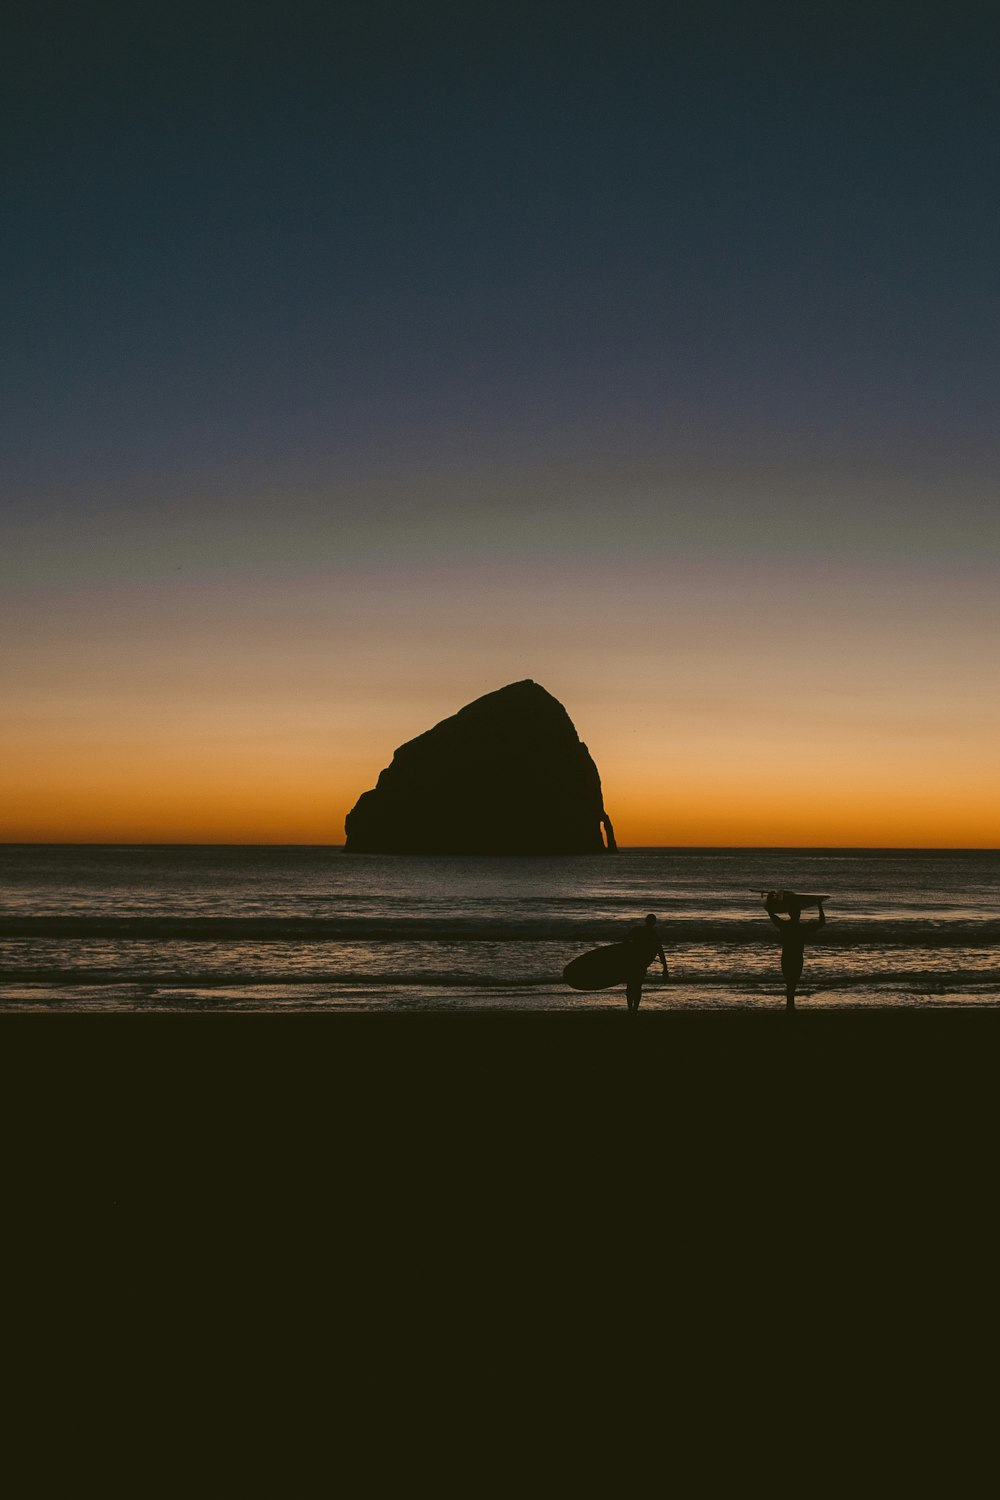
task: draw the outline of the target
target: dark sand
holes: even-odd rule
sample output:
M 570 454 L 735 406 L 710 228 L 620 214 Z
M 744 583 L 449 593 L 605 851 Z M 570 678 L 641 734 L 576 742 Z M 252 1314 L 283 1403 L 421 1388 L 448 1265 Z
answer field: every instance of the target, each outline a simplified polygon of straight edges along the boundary
M 1000 1009 L 821 1011 L 642 1012 L 631 1018 L 623 1008 L 610 1012 L 527 1013 L 78 1015 L 49 1013 L 0 1016 L 4 1104 L 23 1144 L 43 1150 L 59 1137 L 66 1152 L 94 1150 L 98 1172 L 151 1152 L 184 1153 L 186 1142 L 230 1154 L 234 1166 L 257 1149 L 288 1154 L 289 1167 L 357 1159 L 380 1142 L 390 1166 L 417 1152 L 452 1154 L 480 1141 L 499 1151 L 530 1138 L 541 1148 L 556 1129 L 569 1169 L 596 1142 L 629 1137 L 639 1125 L 653 1133 L 674 1162 L 706 1138 L 774 1129 L 808 1155 L 810 1141 L 848 1139 L 879 1123 L 908 1139 L 992 1106 L 1000 1036 Z
M 561 1402 L 572 1414 L 561 1444 L 585 1462 L 612 1401 L 628 1402 L 628 1447 L 645 1436 L 664 1472 L 675 1473 L 678 1440 L 695 1417 L 710 1429 L 698 1473 L 722 1444 L 744 1470 L 752 1452 L 732 1413 L 762 1407 L 752 1434 L 767 1476 L 794 1431 L 805 1438 L 810 1461 L 784 1493 L 828 1493 L 808 1476 L 829 1474 L 831 1445 L 884 1415 L 906 1369 L 934 1393 L 956 1381 L 953 1364 L 926 1363 L 936 1330 L 979 1329 L 994 1198 L 998 1011 L 643 1013 L 606 1014 L 89 1016 L 29 1015 L 0 1017 L 7 1302 L 25 1308 L 48 1385 L 67 1386 L 67 1348 L 79 1351 L 72 1392 L 96 1388 L 117 1446 L 126 1394 L 157 1423 L 202 1419 L 211 1429 L 235 1371 L 257 1391 L 291 1392 L 304 1425 L 322 1436 L 331 1473 L 340 1469 L 344 1444 L 366 1417 L 376 1428 L 362 1455 L 370 1467 L 399 1439 L 399 1414 L 425 1409 L 420 1428 L 446 1459 L 480 1422 L 468 1469 L 473 1494 L 527 1419 L 551 1431 Z M 255 1456 L 244 1409 L 231 1441 Z M 141 1459 L 159 1471 L 163 1430 Z

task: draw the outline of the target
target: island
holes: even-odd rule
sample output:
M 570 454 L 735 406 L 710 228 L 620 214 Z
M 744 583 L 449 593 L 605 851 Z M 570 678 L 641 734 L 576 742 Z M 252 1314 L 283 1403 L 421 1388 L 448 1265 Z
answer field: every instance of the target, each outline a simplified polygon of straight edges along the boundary
M 482 696 L 397 749 L 372 790 L 362 793 L 346 819 L 346 853 L 474 855 L 551 855 L 602 854 L 616 849 L 613 826 L 605 809 L 599 772 L 564 706 L 536 682 L 527 678 Z

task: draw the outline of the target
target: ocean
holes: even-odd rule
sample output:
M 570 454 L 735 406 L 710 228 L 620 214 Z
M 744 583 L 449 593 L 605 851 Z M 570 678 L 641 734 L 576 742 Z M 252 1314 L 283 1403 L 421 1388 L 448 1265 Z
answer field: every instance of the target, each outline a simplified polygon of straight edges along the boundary
M 798 995 L 799 1009 L 1000 1005 L 1000 851 L 669 848 L 627 849 L 611 856 L 517 859 L 345 855 L 337 846 L 0 846 L 0 1008 L 9 1011 L 547 1011 L 624 1009 L 623 990 L 574 993 L 560 977 L 566 961 L 592 946 L 618 940 L 649 911 L 657 914 L 672 974 L 665 982 L 654 962 L 643 995 L 642 1010 L 781 1008 L 785 1004 L 776 943 L 757 892 L 776 887 L 829 892 L 827 927 L 809 947 Z

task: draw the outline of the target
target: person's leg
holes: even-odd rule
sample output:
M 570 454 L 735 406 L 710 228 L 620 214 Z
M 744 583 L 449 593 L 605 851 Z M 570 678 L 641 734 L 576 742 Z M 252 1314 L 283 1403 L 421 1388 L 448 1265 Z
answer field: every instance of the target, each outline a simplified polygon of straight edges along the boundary
M 784 952 L 782 958 L 782 971 L 786 987 L 786 1009 L 792 1011 L 795 1007 L 794 1000 L 796 987 L 802 971 L 803 964 L 802 957 L 796 953 Z
M 641 993 L 641 982 L 636 980 L 634 977 L 628 980 L 626 989 L 627 1003 L 627 1008 L 630 1013 L 638 1008 L 638 1000 Z

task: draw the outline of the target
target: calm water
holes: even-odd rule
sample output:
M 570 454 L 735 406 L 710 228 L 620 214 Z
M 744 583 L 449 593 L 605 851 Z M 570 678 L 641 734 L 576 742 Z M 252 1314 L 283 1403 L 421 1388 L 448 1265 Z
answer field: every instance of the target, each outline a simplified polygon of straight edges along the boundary
M 775 1007 L 784 1004 L 776 947 L 757 891 L 778 887 L 829 892 L 828 926 L 808 952 L 800 991 L 803 1007 L 1000 1004 L 1000 851 L 625 850 L 613 857 L 517 859 L 348 856 L 330 847 L 0 846 L 0 1008 L 102 1009 L 625 1009 L 621 991 L 576 994 L 560 980 L 564 963 L 586 948 L 617 939 L 649 910 L 658 914 L 673 974 L 665 984 L 651 967 L 643 1008 Z

